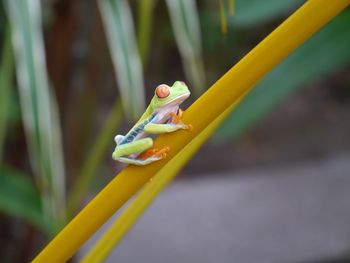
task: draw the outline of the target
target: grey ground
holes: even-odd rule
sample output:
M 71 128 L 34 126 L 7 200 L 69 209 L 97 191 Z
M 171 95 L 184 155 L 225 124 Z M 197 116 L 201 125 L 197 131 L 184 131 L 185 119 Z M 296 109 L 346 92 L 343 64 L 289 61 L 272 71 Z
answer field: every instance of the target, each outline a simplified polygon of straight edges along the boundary
M 231 173 L 211 174 L 205 177 L 178 180 L 165 190 L 152 206 L 144 215 L 116 250 L 112 253 L 107 262 L 129 263 L 134 262 L 152 263 L 193 262 L 209 263 L 214 262 L 323 262 L 350 262 L 350 154 L 344 154 L 309 163 L 292 164 L 277 168 L 263 167 L 248 171 L 236 171 Z M 94 241 L 95 237 L 84 247 L 83 252 Z

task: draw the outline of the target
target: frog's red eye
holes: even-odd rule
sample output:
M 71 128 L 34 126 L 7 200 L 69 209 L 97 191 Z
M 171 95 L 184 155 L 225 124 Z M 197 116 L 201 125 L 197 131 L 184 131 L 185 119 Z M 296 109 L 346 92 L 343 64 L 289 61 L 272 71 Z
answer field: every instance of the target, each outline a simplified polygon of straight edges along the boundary
M 163 84 L 159 85 L 155 90 L 155 94 L 156 94 L 158 98 L 166 98 L 170 93 L 169 87 L 167 85 Z

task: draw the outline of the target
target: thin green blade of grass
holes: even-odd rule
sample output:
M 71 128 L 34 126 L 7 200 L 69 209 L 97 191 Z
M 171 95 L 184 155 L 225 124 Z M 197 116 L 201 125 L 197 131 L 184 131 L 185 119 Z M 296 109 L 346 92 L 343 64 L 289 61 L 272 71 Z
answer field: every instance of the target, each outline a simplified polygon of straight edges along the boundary
M 145 106 L 145 101 L 144 82 L 141 61 L 137 48 L 133 22 L 130 8 L 126 0 L 99 0 L 99 5 L 104 23 L 106 34 L 111 56 L 120 90 L 124 111 L 129 118 L 136 119 L 142 114 Z
M 167 5 L 176 42 L 181 56 L 184 69 L 186 75 L 197 96 L 203 92 L 205 85 L 205 78 L 204 67 L 202 57 L 201 37 L 198 13 L 195 0 L 166 0 Z
M 17 171 L 11 168 L 2 166 L 0 169 L 0 211 L 14 217 L 20 218 L 31 224 L 37 228 L 48 234 L 53 234 L 54 230 L 53 226 L 47 221 L 44 218 L 41 205 L 40 194 L 28 176 Z
M 2 159 L 4 143 L 6 133 L 10 108 L 12 82 L 13 78 L 14 66 L 11 43 L 11 36 L 10 29 L 8 26 L 6 29 L 5 38 L 2 51 L 1 63 L 0 70 L 0 164 L 2 163 Z
M 52 93 L 49 87 L 46 65 L 42 30 L 41 25 L 41 5 L 39 0 L 8 0 L 6 3 L 12 31 L 12 39 L 16 61 L 16 70 L 19 89 L 21 111 L 28 147 L 30 160 L 42 198 L 43 207 L 47 220 L 61 221 L 64 217 L 65 197 L 65 181 L 63 155 L 57 106 Z
M 226 34 L 227 32 L 227 22 L 225 6 L 224 5 L 223 0 L 219 0 L 220 19 L 221 31 L 222 34 Z
M 344 12 L 301 47 L 285 61 L 264 78 L 239 106 L 236 111 L 231 114 L 218 131 L 215 137 L 216 141 L 224 141 L 237 138 L 253 125 L 266 116 L 291 94 L 297 91 L 309 82 L 330 73 L 340 66 L 346 64 L 350 58 L 350 29 L 348 26 L 350 23 L 350 10 Z
M 156 0 L 140 0 L 138 6 L 138 15 L 137 34 L 138 48 L 142 62 L 144 66 L 147 65 L 148 55 L 149 51 L 150 39 L 152 31 L 152 27 L 151 26 L 153 19 L 153 13 Z

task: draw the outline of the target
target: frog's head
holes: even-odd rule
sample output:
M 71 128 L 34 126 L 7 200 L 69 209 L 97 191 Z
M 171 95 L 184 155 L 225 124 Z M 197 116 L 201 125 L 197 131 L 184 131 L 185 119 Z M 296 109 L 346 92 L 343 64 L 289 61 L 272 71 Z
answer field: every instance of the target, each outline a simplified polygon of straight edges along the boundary
M 166 106 L 174 106 L 179 105 L 190 96 L 190 92 L 186 84 L 182 81 L 176 81 L 171 87 L 165 84 L 162 84 L 158 86 L 155 90 L 155 94 L 151 102 L 152 105 L 154 109 L 159 108 Z

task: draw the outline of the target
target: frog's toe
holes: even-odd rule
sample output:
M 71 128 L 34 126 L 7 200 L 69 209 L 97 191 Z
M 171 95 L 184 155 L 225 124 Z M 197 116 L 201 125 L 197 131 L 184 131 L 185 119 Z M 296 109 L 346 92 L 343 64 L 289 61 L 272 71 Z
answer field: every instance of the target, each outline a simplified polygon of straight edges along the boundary
M 156 158 L 158 160 L 165 158 L 167 153 L 170 149 L 170 147 L 166 146 L 160 149 L 156 149 L 156 148 L 148 150 L 137 157 L 140 159 L 141 159 Z
M 171 123 L 176 124 L 178 124 L 182 122 L 181 118 L 182 117 L 173 112 L 170 113 L 171 117 Z
M 161 149 L 156 152 L 160 154 L 162 153 L 166 153 L 170 151 L 170 147 L 168 146 L 166 146 Z
M 189 131 L 192 131 L 193 129 L 193 125 L 191 124 L 187 124 L 189 125 L 185 125 L 185 129 Z
M 162 159 L 166 157 L 167 153 L 168 152 L 170 151 L 170 147 L 168 146 L 166 146 L 156 152 L 156 153 L 153 155 L 157 157 L 157 156 L 161 158 Z
M 191 124 L 182 124 L 184 123 L 180 124 L 181 127 L 180 128 L 185 130 L 192 131 L 193 129 L 193 125 Z
M 154 154 L 154 153 L 158 151 L 158 149 L 154 148 L 152 149 L 150 149 L 142 153 L 137 157 L 140 159 L 144 159 L 148 158 Z
M 152 149 L 150 149 L 142 153 L 138 156 L 138 159 L 143 159 L 143 160 L 151 157 L 159 150 L 155 148 Z

